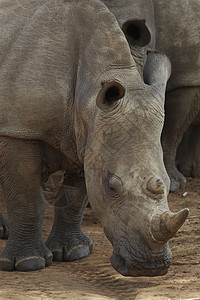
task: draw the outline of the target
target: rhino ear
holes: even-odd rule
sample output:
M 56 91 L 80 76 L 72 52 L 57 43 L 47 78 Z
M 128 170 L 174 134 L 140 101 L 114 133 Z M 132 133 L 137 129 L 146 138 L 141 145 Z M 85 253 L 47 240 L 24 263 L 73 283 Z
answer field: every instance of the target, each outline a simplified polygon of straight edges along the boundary
M 97 106 L 102 109 L 111 109 L 115 105 L 117 101 L 124 97 L 125 91 L 124 87 L 119 83 L 115 81 L 111 81 L 113 82 L 108 82 L 102 83 L 102 87 L 97 97 L 96 102 Z
M 165 93 L 167 82 L 171 74 L 171 64 L 167 56 L 159 52 L 155 51 L 148 51 L 147 56 L 147 60 L 144 69 L 143 73 L 144 81 L 146 84 L 150 85 L 155 89 L 164 97 Z
M 145 23 L 145 20 L 130 20 L 132 21 L 128 21 L 123 24 L 122 29 L 128 41 L 131 46 L 136 46 L 143 47 L 150 43 L 151 37 L 151 35 Z

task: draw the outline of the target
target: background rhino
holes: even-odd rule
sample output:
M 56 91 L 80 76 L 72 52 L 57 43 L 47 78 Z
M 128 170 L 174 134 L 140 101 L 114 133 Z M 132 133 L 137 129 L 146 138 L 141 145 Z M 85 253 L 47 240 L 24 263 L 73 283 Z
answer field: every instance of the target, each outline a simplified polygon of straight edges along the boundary
M 172 64 L 172 74 L 167 86 L 166 101 L 166 115 L 164 128 L 162 136 L 162 144 L 164 152 L 164 157 L 165 163 L 171 182 L 171 190 L 174 191 L 178 188 L 185 186 L 186 181 L 182 174 L 177 169 L 175 165 L 176 150 L 182 138 L 184 133 L 192 122 L 195 121 L 194 125 L 191 126 L 186 136 L 178 157 L 178 165 L 181 171 L 187 176 L 200 176 L 200 167 L 199 146 L 200 142 L 197 127 L 197 123 L 199 130 L 200 114 L 200 39 L 199 35 L 200 31 L 200 2 L 196 0 L 188 1 L 171 1 L 165 2 L 158 0 L 153 0 L 155 13 L 156 27 L 156 48 L 167 54 Z M 186 153 L 184 156 L 183 151 Z
M 162 145 L 164 153 L 164 160 L 170 179 L 170 190 L 174 191 L 180 187 L 184 187 L 186 183 L 186 179 L 177 169 L 175 162 L 177 148 L 185 132 L 196 116 L 195 124 L 188 131 L 178 153 L 177 163 L 181 171 L 187 176 L 200 176 L 199 136 L 198 132 L 200 119 L 200 114 L 198 115 L 200 108 L 199 86 L 200 84 L 200 40 L 199 36 L 200 28 L 200 5 L 199 1 L 169 1 L 153 0 L 153 6 L 151 0 L 147 1 L 133 1 L 105 0 L 103 1 L 114 14 L 125 34 L 129 43 L 133 57 L 136 58 L 138 69 L 142 70 L 146 59 L 147 47 L 154 47 L 164 53 L 169 57 L 172 64 L 172 75 L 167 85 L 166 101 L 165 110 L 166 115 L 164 129 L 162 135 Z M 139 26 L 139 20 L 143 20 L 143 26 Z M 147 37 L 149 31 L 149 40 Z
M 146 85 L 142 79 L 131 56 L 128 44 L 114 17 L 104 5 L 98 1 L 70 1 L 54 0 L 46 1 L 1 2 L 1 13 L 0 50 L 1 55 L 0 88 L 0 101 L 1 105 L 0 118 L 0 180 L 7 208 L 10 233 L 6 247 L 0 257 L 0 269 L 9 271 L 16 269 L 22 271 L 36 270 L 49 265 L 52 260 L 52 252 L 54 260 L 72 260 L 79 259 L 89 254 L 92 249 L 92 242 L 81 230 L 81 222 L 88 195 L 89 201 L 102 223 L 104 230 L 114 249 L 111 261 L 114 268 L 123 275 L 161 275 L 166 273 L 171 261 L 171 253 L 167 242 L 184 222 L 188 213 L 187 209 L 174 214 L 169 211 L 167 200 L 169 181 L 163 162 L 160 137 L 164 120 L 164 98 L 166 83 L 170 74 L 171 67 L 168 58 L 158 53 L 150 53 L 144 72 Z M 66 176 L 56 203 L 55 218 L 52 230 L 46 244 L 42 241 L 41 230 L 44 208 L 44 198 L 42 185 L 46 177 L 58 170 L 65 170 Z

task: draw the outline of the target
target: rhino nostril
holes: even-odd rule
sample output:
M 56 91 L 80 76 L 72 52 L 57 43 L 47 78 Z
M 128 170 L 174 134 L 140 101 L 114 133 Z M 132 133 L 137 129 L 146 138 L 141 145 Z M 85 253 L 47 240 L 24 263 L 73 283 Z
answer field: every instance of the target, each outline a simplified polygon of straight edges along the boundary
M 160 179 L 157 179 L 156 182 L 158 186 L 162 185 L 163 183 L 164 182 Z
M 162 180 L 160 179 L 151 178 L 147 183 L 146 188 L 148 191 L 154 194 L 163 194 L 164 192 L 164 184 Z

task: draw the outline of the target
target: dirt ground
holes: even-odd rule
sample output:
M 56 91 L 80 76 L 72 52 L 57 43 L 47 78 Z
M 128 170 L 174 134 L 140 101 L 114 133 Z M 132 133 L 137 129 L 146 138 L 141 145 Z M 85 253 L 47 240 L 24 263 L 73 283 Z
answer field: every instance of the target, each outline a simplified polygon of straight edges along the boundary
M 200 300 L 200 179 L 188 179 L 188 187 L 182 191 L 175 193 L 169 194 L 169 203 L 171 210 L 175 212 L 187 206 L 190 210 L 190 215 L 184 226 L 179 230 L 176 236 L 169 242 L 173 253 L 173 261 L 168 273 L 162 277 L 140 277 L 136 278 L 124 277 L 117 273 L 112 267 L 109 260 L 112 252 L 112 247 L 106 238 L 99 222 L 90 207 L 86 209 L 83 225 L 83 231 L 89 235 L 94 241 L 94 251 L 90 256 L 79 261 L 68 263 L 54 263 L 49 267 L 42 270 L 26 273 L 14 271 L 15 272 L 0 272 L 0 299 L 63 299 L 68 299 L 73 300 L 77 299 L 90 300 L 110 299 L 163 300 L 175 299 L 182 300 Z M 44 239 L 46 239 L 51 228 L 53 213 L 52 207 L 48 203 L 43 227 Z M 0 240 L 0 251 L 2 251 L 6 243 L 6 240 Z

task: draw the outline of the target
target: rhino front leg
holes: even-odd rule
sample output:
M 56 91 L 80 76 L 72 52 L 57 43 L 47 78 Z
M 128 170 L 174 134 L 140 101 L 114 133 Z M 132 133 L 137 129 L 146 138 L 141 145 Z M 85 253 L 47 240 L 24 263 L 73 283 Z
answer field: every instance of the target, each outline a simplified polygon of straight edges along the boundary
M 7 239 L 9 234 L 8 224 L 7 221 L 1 213 L 0 214 L 0 239 Z
M 84 211 L 87 204 L 87 196 L 86 191 L 85 182 L 84 178 L 77 177 L 76 175 L 67 174 L 63 186 L 60 191 L 57 197 L 54 207 L 54 223 L 50 234 L 47 240 L 46 244 L 47 246 L 53 254 L 53 260 L 58 261 L 72 261 L 80 259 L 89 255 L 92 251 L 93 243 L 91 239 L 87 235 L 82 232 L 81 228 L 81 224 L 83 216 Z
M 44 208 L 44 201 L 43 192 L 41 186 L 41 170 L 42 154 L 40 142 L 28 141 L 6 138 L 0 138 L 0 152 L 1 156 L 0 167 L 0 179 L 3 194 L 6 204 L 8 214 L 9 230 L 9 237 L 5 248 L 0 257 L 0 270 L 11 271 L 15 269 L 22 271 L 29 271 L 43 268 L 51 263 L 52 259 L 52 254 L 42 241 L 41 234 L 41 226 L 43 218 Z
M 175 191 L 180 188 L 184 188 L 186 185 L 186 180 L 182 173 L 178 171 L 175 163 L 177 148 L 182 138 L 184 133 L 187 129 L 198 113 L 200 108 L 200 104 L 199 87 L 186 87 L 177 89 L 166 94 L 166 105 L 165 107 L 166 115 L 164 127 L 162 135 L 162 143 L 164 155 L 164 160 L 167 171 L 170 178 L 170 191 L 174 192 Z
M 196 119 L 196 123 L 195 121 L 188 129 L 184 135 L 182 140 L 178 148 L 177 154 L 176 157 L 176 163 L 178 167 L 178 168 L 185 176 L 190 177 L 200 177 L 200 112 Z

